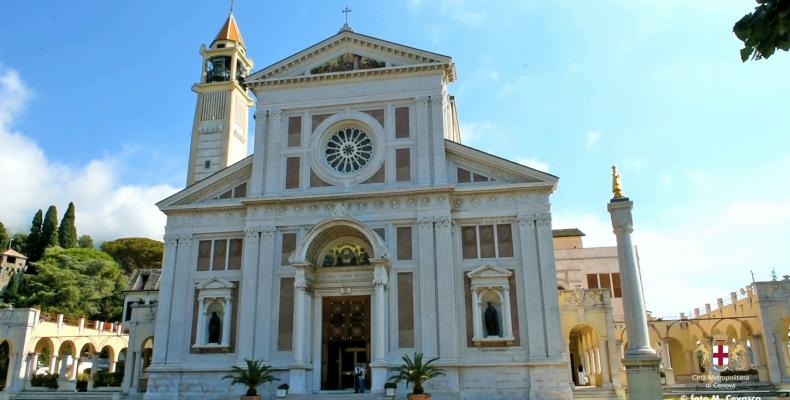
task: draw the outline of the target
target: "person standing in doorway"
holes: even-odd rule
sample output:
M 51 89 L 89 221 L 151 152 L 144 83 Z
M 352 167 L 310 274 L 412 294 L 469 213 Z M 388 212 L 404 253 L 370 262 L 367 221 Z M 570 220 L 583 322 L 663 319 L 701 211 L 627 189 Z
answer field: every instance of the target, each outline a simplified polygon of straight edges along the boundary
M 359 393 L 359 384 L 360 368 L 358 365 L 354 367 L 354 379 L 353 377 L 354 391 L 355 393 Z
M 366 377 L 366 369 L 364 365 L 360 365 L 362 366 L 359 366 L 358 385 L 359 389 L 359 393 L 364 393 L 365 391 Z

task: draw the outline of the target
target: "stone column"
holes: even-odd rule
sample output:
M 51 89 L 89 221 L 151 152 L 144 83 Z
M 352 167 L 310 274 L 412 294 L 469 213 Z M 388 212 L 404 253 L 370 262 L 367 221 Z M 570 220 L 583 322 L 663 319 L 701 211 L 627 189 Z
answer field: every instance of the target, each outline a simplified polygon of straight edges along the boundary
M 444 93 L 438 93 L 431 96 L 430 107 L 431 130 L 430 131 L 432 153 L 433 167 L 434 167 L 433 176 L 435 184 L 442 185 L 447 183 L 447 173 L 445 157 L 444 134 L 444 114 L 444 108 L 448 106 L 445 97 Z
M 663 363 L 666 382 L 666 384 L 674 384 L 675 382 L 673 370 L 672 366 L 671 355 L 669 349 L 669 338 L 664 338 L 661 342 L 662 349 L 661 353 L 662 363 Z
M 266 171 L 268 156 L 268 147 L 266 144 L 266 132 L 267 126 L 266 122 L 267 114 L 266 110 L 262 110 L 256 109 L 254 113 L 255 123 L 255 138 L 254 143 L 253 166 L 251 174 L 250 182 L 247 189 L 250 196 L 258 197 L 262 195 L 264 184 L 264 178 Z
M 641 283 L 640 271 L 637 266 L 631 235 L 633 231 L 632 213 L 633 203 L 617 190 L 614 197 L 608 204 L 608 208 L 617 242 L 619 267 L 621 278 L 624 312 L 626 325 L 628 346 L 623 363 L 626 368 L 628 387 L 631 398 L 643 400 L 662 400 L 662 391 L 658 368 L 659 360 L 649 343 L 648 329 Z M 615 174 L 619 186 L 619 175 Z
M 68 379 L 68 368 L 69 364 L 68 360 L 69 356 L 64 354 L 61 361 L 61 365 L 59 373 L 60 379 L 60 380 L 64 381 Z
M 38 353 L 32 352 L 34 353 L 28 353 L 27 370 L 26 377 L 27 379 L 31 379 L 36 373 L 37 365 Z
M 100 353 L 95 352 L 91 352 L 91 370 L 88 381 L 88 389 L 91 390 L 93 389 L 93 379 L 97 371 L 97 361 L 99 357 Z
M 253 346 L 254 334 L 259 315 L 256 311 L 258 275 L 260 272 L 258 262 L 259 249 L 260 227 L 246 227 L 243 252 L 242 278 L 240 284 L 239 305 L 239 315 L 244 316 L 238 319 L 238 327 L 237 331 L 238 337 L 237 355 L 236 364 L 243 364 L 245 359 L 253 359 Z M 245 316 L 254 316 L 257 318 L 250 318 Z
M 266 159 L 265 173 L 263 174 L 264 184 L 264 194 L 274 193 L 280 189 L 280 184 L 285 181 L 284 174 L 280 173 L 284 166 L 284 160 L 280 153 L 281 147 L 282 137 L 284 137 L 281 127 L 281 110 L 277 109 L 268 110 L 268 130 L 265 138 L 268 142 L 268 146 L 263 146 L 263 151 L 266 151 Z
M 306 365 L 304 356 L 305 344 L 305 324 L 307 316 L 307 311 L 306 307 L 309 300 L 307 291 L 310 286 L 308 279 L 308 273 L 312 271 L 312 267 L 308 264 L 292 264 L 295 269 L 294 294 L 293 328 L 292 345 L 292 354 L 293 360 L 290 367 L 289 382 L 290 387 L 289 391 L 295 394 L 306 394 Z
M 471 289 L 472 293 L 472 307 L 473 329 L 473 338 L 483 338 L 482 325 L 482 317 L 480 311 L 480 304 L 478 288 L 474 285 Z
M 525 311 L 527 323 L 527 341 L 526 346 L 529 352 L 529 358 L 533 360 L 546 359 L 546 341 L 544 337 L 543 299 L 541 298 L 537 243 L 534 214 L 522 214 L 518 216 L 519 238 L 521 246 L 521 252 L 523 276 L 522 284 L 526 307 Z
M 373 310 L 371 313 L 372 321 L 372 332 L 371 345 L 372 349 L 371 366 L 371 391 L 375 393 L 383 392 L 387 377 L 387 358 L 386 346 L 388 338 L 386 327 L 387 313 L 387 296 L 386 291 L 389 279 L 388 272 L 388 261 L 384 259 L 375 259 L 370 261 L 374 268 L 373 291 L 372 302 Z
M 747 339 L 742 339 L 739 344 L 743 350 L 743 363 L 742 368 L 746 369 L 750 369 L 752 367 L 750 359 L 750 354 L 749 347 L 747 344 Z
M 416 140 L 415 150 L 417 183 L 420 185 L 429 185 L 431 181 L 430 155 L 431 147 L 431 138 L 430 134 L 431 130 L 429 119 L 429 96 L 415 98 L 414 115 L 415 113 L 415 127 L 414 132 L 410 132 L 410 136 Z
M 436 319 L 436 285 L 434 256 L 433 217 L 421 217 L 418 221 L 418 250 L 419 260 L 418 277 L 420 295 L 419 299 L 420 325 L 420 337 L 421 349 L 427 359 L 437 357 L 437 342 L 438 330 Z
M 206 343 L 206 339 L 204 337 L 206 329 L 205 330 L 206 307 L 205 301 L 206 299 L 202 297 L 199 297 L 198 302 L 198 311 L 196 329 L 196 335 L 195 344 L 202 345 Z
M 136 353 L 135 369 L 136 373 L 134 375 L 134 379 L 132 383 L 132 387 L 136 390 L 135 391 L 139 390 L 139 385 L 142 378 L 144 372 L 142 355 L 143 349 L 142 349 Z
M 598 343 L 598 347 L 601 366 L 602 380 L 602 386 L 607 387 L 611 387 L 612 380 L 610 373 L 610 365 L 607 342 L 606 338 L 599 337 Z
M 49 369 L 49 373 L 51 374 L 55 374 L 57 371 L 57 355 L 55 355 L 53 354 L 50 359 Z
M 272 294 L 274 282 L 279 282 L 274 276 L 275 243 L 276 227 L 271 225 L 266 225 L 261 228 L 260 242 L 258 259 L 259 263 L 258 267 L 259 271 L 258 276 L 258 290 L 256 294 L 257 310 L 269 310 L 273 302 Z M 261 317 L 257 318 L 259 324 L 255 326 L 253 348 L 253 352 L 256 358 L 261 358 L 265 360 L 270 360 L 270 343 L 271 329 L 273 321 L 276 316 L 276 312 L 267 312 Z
M 174 278 L 176 267 L 177 257 L 178 235 L 166 234 L 164 238 L 165 244 L 158 301 L 157 315 L 155 325 L 155 337 L 162 339 L 154 342 L 153 361 L 154 364 L 164 363 L 166 355 L 166 350 L 167 338 L 170 333 L 170 317 L 174 284 Z M 84 324 L 84 320 L 80 319 L 80 331 Z
M 225 347 L 230 347 L 231 322 L 232 310 L 234 306 L 232 300 L 231 296 L 225 296 L 224 308 L 222 325 L 221 340 L 221 345 Z
M 127 356 L 123 379 L 121 389 L 122 393 L 128 393 L 131 391 L 132 383 L 135 377 L 135 370 L 136 366 L 135 362 L 136 358 L 136 351 L 135 353 L 130 347 L 127 351 Z
M 503 338 L 513 338 L 512 319 L 510 305 L 510 291 L 509 287 L 504 287 L 502 293 L 503 299 L 502 304 L 503 314 L 502 312 L 503 320 Z
M 543 308 L 545 328 L 544 334 L 547 342 L 547 359 L 563 360 L 565 349 L 562 348 L 562 330 L 560 322 L 559 295 L 557 287 L 556 270 L 554 256 L 552 227 L 551 222 L 551 214 L 547 212 L 535 214 L 539 264 L 539 270 L 544 308 Z
M 458 314 L 455 308 L 455 283 L 457 279 L 453 270 L 454 250 L 452 238 L 452 220 L 449 215 L 435 218 L 436 264 L 438 311 L 439 345 L 439 355 L 444 362 L 451 362 L 457 358 L 458 346 L 457 336 L 459 331 L 456 318 Z

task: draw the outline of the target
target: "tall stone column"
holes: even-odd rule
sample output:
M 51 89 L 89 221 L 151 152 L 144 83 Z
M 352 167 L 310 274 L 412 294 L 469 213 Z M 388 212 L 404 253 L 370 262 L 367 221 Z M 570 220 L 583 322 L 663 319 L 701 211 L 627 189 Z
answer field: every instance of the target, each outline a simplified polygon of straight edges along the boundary
M 631 235 L 633 228 L 632 212 L 633 202 L 623 195 L 618 170 L 613 166 L 613 188 L 614 198 L 609 202 L 608 208 L 617 242 L 619 269 L 621 276 L 624 312 L 626 325 L 628 346 L 623 362 L 626 368 L 629 395 L 631 399 L 650 400 L 662 400 L 662 391 L 659 373 L 659 360 L 649 343 L 647 321 L 642 290 L 640 272 L 637 266 Z
M 245 359 L 253 359 L 253 342 L 255 329 L 259 319 L 251 317 L 260 315 L 256 312 L 256 304 L 258 289 L 257 285 L 259 270 L 258 261 L 261 227 L 247 227 L 245 230 L 245 237 L 243 245 L 243 253 L 242 278 L 240 284 L 239 305 L 233 305 L 239 307 L 239 315 L 243 317 L 238 319 L 238 343 L 236 364 L 243 365 Z
M 439 327 L 439 355 L 443 361 L 451 361 L 457 358 L 457 334 L 459 330 L 457 326 L 455 304 L 455 287 L 456 277 L 453 270 L 453 265 L 452 220 L 449 216 L 435 218 L 435 222 L 437 291 Z
M 181 284 L 174 284 L 170 316 L 170 326 L 179 327 L 169 331 L 169 335 L 163 338 L 166 342 L 165 348 L 167 363 L 181 362 L 184 354 L 191 345 L 191 330 L 181 328 L 191 326 L 192 322 L 192 315 L 186 315 L 187 306 L 194 301 L 194 292 L 195 286 L 186 282 L 186 278 L 189 274 L 189 270 L 196 268 L 192 262 L 193 238 L 192 234 L 181 234 L 178 239 L 178 244 L 175 276 L 184 280 Z M 155 344 L 160 341 L 158 336 Z
M 662 362 L 664 367 L 664 371 L 666 380 L 666 384 L 674 384 L 675 382 L 673 369 L 672 365 L 671 356 L 669 349 L 669 338 L 664 338 L 661 342 L 662 349 L 661 354 Z
M 261 228 L 258 262 L 258 278 L 257 291 L 255 295 L 257 306 L 257 310 L 268 310 L 272 303 L 274 305 L 272 295 L 274 282 L 278 282 L 274 275 L 275 267 L 274 262 L 275 256 L 275 238 L 277 230 L 275 226 L 271 225 L 266 225 Z M 263 315 L 257 315 L 257 325 L 255 326 L 254 333 L 253 351 L 255 358 L 261 358 L 265 360 L 270 360 L 271 356 L 270 340 L 271 336 L 271 328 L 276 317 L 276 312 L 268 312 Z
M 267 154 L 265 155 L 266 161 L 265 172 L 263 176 L 264 195 L 274 193 L 280 189 L 279 185 L 285 177 L 280 172 L 284 167 L 282 156 L 278 153 L 281 149 L 281 144 L 283 133 L 281 126 L 281 118 L 282 110 L 277 109 L 268 110 L 268 128 L 266 138 L 268 145 L 263 147 Z
M 599 337 L 598 344 L 598 348 L 601 366 L 602 380 L 602 385 L 605 387 L 611 387 L 612 383 L 610 372 L 609 349 L 606 338 Z
M 292 354 L 293 360 L 290 366 L 289 383 L 290 391 L 295 394 L 306 394 L 306 365 L 304 353 L 305 347 L 306 328 L 305 324 L 307 316 L 307 303 L 309 300 L 308 292 L 310 285 L 308 274 L 312 271 L 312 266 L 308 264 L 294 264 L 295 271 L 294 292 L 293 328 L 292 343 Z
M 411 136 L 417 141 L 417 146 L 415 146 L 417 172 L 417 181 L 419 185 L 429 185 L 431 181 L 431 160 L 430 156 L 431 150 L 431 140 L 430 131 L 431 133 L 429 106 L 430 99 L 426 96 L 415 98 L 415 104 L 414 108 L 415 114 L 415 132 L 411 132 Z
M 437 340 L 438 330 L 436 319 L 436 283 L 434 257 L 433 217 L 421 217 L 418 221 L 418 243 L 419 263 L 418 276 L 420 296 L 420 329 L 421 349 L 426 358 L 432 358 L 437 356 Z
M 387 297 L 386 290 L 388 286 L 389 277 L 388 270 L 388 261 L 385 259 L 375 259 L 370 261 L 374 268 L 373 291 L 372 302 L 373 310 L 371 313 L 372 321 L 372 333 L 371 344 L 372 350 L 371 375 L 371 391 L 375 393 L 383 392 L 387 377 L 387 361 L 386 363 L 388 337 L 386 328 L 387 314 Z
M 259 197 L 263 194 L 264 178 L 266 170 L 266 166 L 268 146 L 266 146 L 266 127 L 267 110 L 256 110 L 254 114 L 255 121 L 255 136 L 254 145 L 253 164 L 248 192 L 251 197 Z
M 546 342 L 543 337 L 543 303 L 540 288 L 540 283 L 537 242 L 534 215 L 528 214 L 522 214 L 517 217 L 519 232 L 519 239 L 521 246 L 523 277 L 522 284 L 526 307 L 525 314 L 528 322 L 527 327 L 527 345 L 530 359 L 535 360 L 546 358 Z
M 170 334 L 170 318 L 175 274 L 177 258 L 178 236 L 171 234 L 166 234 L 164 238 L 165 246 L 164 251 L 157 311 L 157 315 L 155 325 L 155 337 L 162 339 L 154 341 L 154 347 L 152 364 L 155 365 L 165 363 L 167 340 L 164 339 Z
M 540 283 L 543 300 L 543 308 L 545 328 L 545 334 L 547 345 L 547 358 L 553 360 L 563 360 L 564 354 L 562 335 L 562 330 L 560 322 L 559 295 L 557 287 L 556 270 L 554 256 L 552 224 L 551 214 L 547 212 L 535 215 L 539 263 Z

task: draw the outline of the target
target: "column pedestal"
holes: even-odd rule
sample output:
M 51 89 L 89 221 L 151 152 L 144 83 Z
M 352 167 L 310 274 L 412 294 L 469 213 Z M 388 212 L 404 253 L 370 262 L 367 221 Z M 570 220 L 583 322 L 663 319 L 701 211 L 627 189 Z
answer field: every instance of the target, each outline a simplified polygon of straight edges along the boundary
M 631 358 L 627 357 L 622 361 L 626 369 L 626 373 L 628 384 L 628 397 L 631 399 L 662 399 L 662 389 L 659 377 L 659 360 L 657 357 L 643 356 L 636 356 Z

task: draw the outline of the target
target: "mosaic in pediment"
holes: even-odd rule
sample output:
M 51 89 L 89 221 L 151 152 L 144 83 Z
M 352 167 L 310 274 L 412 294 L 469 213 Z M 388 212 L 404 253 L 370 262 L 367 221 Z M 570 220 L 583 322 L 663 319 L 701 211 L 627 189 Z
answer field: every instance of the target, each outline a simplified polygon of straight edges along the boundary
M 352 53 L 345 53 L 323 64 L 311 69 L 311 74 L 318 74 L 366 69 L 381 68 L 385 66 L 384 62 Z

